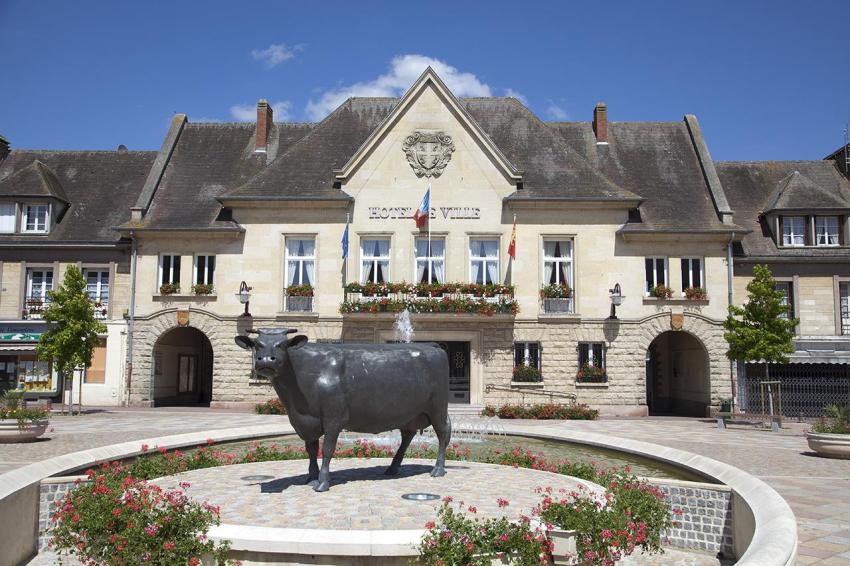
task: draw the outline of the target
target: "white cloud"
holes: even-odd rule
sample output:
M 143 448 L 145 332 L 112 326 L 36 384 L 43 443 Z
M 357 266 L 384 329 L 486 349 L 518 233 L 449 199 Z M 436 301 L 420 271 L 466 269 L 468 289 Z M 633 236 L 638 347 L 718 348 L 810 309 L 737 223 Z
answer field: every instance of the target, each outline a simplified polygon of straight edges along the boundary
M 456 68 L 443 61 L 417 54 L 407 54 L 393 57 L 388 72 L 370 81 L 360 82 L 326 91 L 317 101 L 310 100 L 305 108 L 309 118 L 316 121 L 321 120 L 349 97 L 397 97 L 407 90 L 426 68 L 430 65 L 456 96 L 492 96 L 491 88 L 471 73 L 461 72 Z
M 569 117 L 566 111 L 555 103 L 550 101 L 546 111 L 547 116 L 551 119 L 556 120 L 565 120 L 569 118 Z
M 252 122 L 256 120 L 256 105 L 246 105 L 238 104 L 230 107 L 230 113 L 237 121 L 244 122 Z M 287 101 L 280 101 L 271 104 L 273 112 L 273 118 L 275 122 L 284 122 L 290 120 L 291 102 Z
M 511 88 L 507 88 L 505 91 L 505 96 L 509 97 L 513 97 L 519 100 L 522 104 L 527 105 L 528 103 L 527 99 L 524 95 L 517 91 Z
M 265 63 L 268 68 L 272 68 L 295 56 L 296 52 L 302 51 L 304 47 L 302 43 L 291 48 L 283 44 L 271 44 L 268 48 L 260 50 L 256 49 L 252 50 L 251 54 L 254 59 Z

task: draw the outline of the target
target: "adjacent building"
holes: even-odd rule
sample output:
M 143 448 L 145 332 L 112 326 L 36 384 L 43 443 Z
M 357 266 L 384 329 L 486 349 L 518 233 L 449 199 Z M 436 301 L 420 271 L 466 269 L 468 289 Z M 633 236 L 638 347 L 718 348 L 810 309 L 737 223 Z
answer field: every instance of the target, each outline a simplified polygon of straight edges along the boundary
M 36 342 L 47 327 L 41 315 L 49 303 L 48 291 L 58 287 L 68 266 L 75 265 L 82 269 L 96 315 L 108 327 L 95 351 L 92 365 L 78 375 L 75 397 L 89 404 L 120 404 L 124 398 L 124 380 L 126 317 L 130 295 L 130 245 L 112 227 L 125 221 L 156 156 L 156 152 L 116 151 L 82 151 L 10 150 L 8 142 L 0 137 L 0 390 L 22 387 L 29 398 L 57 398 L 70 383 L 63 383 L 48 360 L 39 360 L 35 353 Z

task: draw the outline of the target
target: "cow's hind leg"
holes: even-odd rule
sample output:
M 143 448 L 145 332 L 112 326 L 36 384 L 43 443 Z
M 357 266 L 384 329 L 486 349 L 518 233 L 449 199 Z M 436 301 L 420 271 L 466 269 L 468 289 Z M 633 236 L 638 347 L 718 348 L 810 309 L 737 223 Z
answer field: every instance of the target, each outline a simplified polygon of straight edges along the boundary
M 330 482 L 329 469 L 331 460 L 336 448 L 339 431 L 327 431 L 326 429 L 323 442 L 323 452 L 322 465 L 318 475 L 318 483 L 313 487 L 314 491 L 321 492 L 328 491 Z
M 436 461 L 430 475 L 433 477 L 440 477 L 446 475 L 445 462 L 446 450 L 449 444 L 451 437 L 451 423 L 447 413 L 441 418 L 436 419 L 432 424 L 438 439 L 438 452 Z
M 410 444 L 416 433 L 416 429 L 410 430 L 404 429 L 400 429 L 401 437 L 401 442 L 394 456 L 391 464 L 385 472 L 386 475 L 395 475 L 398 473 L 401 463 Z
M 319 468 L 317 460 L 319 441 L 317 439 L 305 441 L 305 448 L 309 458 L 308 475 L 307 484 L 314 487 L 318 484 L 319 472 Z

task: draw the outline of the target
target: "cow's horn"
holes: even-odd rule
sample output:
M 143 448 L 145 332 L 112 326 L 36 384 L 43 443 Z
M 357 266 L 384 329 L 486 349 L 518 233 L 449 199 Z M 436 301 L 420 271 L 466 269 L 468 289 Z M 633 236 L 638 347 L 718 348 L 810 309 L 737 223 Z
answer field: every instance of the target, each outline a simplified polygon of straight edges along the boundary
M 293 329 L 291 328 L 286 330 L 286 334 L 288 334 L 297 333 L 298 331 L 297 329 Z

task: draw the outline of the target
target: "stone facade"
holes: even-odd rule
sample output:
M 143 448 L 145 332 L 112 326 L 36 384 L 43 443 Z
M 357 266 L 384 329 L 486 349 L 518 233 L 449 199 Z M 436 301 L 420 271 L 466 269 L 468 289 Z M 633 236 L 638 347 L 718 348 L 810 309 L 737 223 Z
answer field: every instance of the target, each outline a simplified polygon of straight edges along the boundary
M 695 549 L 714 554 L 720 553 L 726 560 L 734 556 L 733 544 L 734 520 L 732 509 L 732 492 L 729 488 L 717 485 L 659 480 L 651 480 L 655 485 L 661 489 L 673 509 L 681 511 L 681 515 L 674 513 L 672 517 L 676 525 L 663 536 L 672 547 Z

